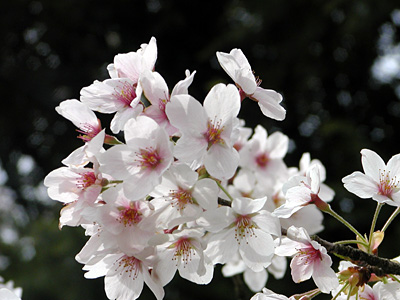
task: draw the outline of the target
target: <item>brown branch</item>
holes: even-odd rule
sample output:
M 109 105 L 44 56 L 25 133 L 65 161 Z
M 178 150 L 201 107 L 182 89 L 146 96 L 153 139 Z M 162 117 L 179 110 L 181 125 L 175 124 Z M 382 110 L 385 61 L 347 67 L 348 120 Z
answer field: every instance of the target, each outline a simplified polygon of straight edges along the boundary
M 327 241 L 323 239 L 316 235 L 312 235 L 311 239 L 317 242 L 326 248 L 327 252 L 331 254 L 336 254 L 340 256 L 349 258 L 351 262 L 361 267 L 367 268 L 370 272 L 380 277 L 390 274 L 395 275 L 400 275 L 400 264 L 394 261 L 390 260 L 386 258 L 382 258 L 372 254 L 369 254 L 361 250 L 348 245 L 336 244 Z M 282 229 L 282 234 L 286 235 L 287 231 L 284 229 Z

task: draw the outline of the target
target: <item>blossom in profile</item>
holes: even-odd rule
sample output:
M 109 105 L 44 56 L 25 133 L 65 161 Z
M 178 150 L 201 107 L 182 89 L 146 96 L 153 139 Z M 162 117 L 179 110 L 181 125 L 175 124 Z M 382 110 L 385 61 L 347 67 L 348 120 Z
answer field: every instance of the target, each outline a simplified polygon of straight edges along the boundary
M 275 252 L 277 255 L 288 256 L 294 256 L 290 264 L 292 278 L 294 282 L 298 283 L 307 280 L 312 277 L 318 288 L 324 293 L 329 293 L 339 285 L 338 279 L 335 273 L 331 268 L 332 262 L 331 257 L 327 254 L 327 250 L 317 242 L 312 240 L 304 228 L 298 228 L 291 226 L 287 231 L 287 237 L 282 239 L 281 244 L 276 248 Z
M 373 151 L 368 149 L 361 150 L 362 162 L 364 173 L 357 171 L 347 176 L 342 179 L 344 186 L 349 192 L 353 193 L 359 197 L 364 199 L 371 198 L 380 203 L 386 203 L 393 206 L 400 206 L 400 184 L 400 154 L 393 156 L 386 165 L 381 157 Z
M 293 176 L 283 187 L 283 192 L 285 195 L 286 202 L 278 208 L 272 213 L 280 218 L 288 218 L 295 213 L 307 205 L 314 203 L 321 209 L 319 205 L 332 200 L 335 192 L 327 186 L 322 186 L 320 175 L 320 170 L 318 165 L 312 165 L 307 171 L 306 176 Z
M 259 86 L 261 81 L 255 77 L 247 59 L 240 49 L 232 49 L 229 53 L 217 52 L 217 57 L 221 66 L 232 79 L 238 87 L 241 94 L 241 99 L 248 97 L 258 103 L 261 110 L 264 115 L 273 119 L 280 120 L 285 119 L 286 111 L 280 104 L 283 98 L 280 94 L 273 90 L 260 88 Z

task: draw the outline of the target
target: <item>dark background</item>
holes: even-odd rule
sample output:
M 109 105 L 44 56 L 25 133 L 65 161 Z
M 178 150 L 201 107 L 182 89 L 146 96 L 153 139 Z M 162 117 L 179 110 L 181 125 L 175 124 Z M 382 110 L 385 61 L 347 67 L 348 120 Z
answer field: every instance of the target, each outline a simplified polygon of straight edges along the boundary
M 280 123 L 264 117 L 254 103 L 244 102 L 240 116 L 252 127 L 262 123 L 270 133 L 279 129 L 291 138 L 291 151 L 285 159 L 288 166 L 296 166 L 303 152 L 310 152 L 313 158 L 319 158 L 327 168 L 327 183 L 337 192 L 332 206 L 362 232 L 368 232 L 375 205 L 374 201 L 358 199 L 343 189 L 341 178 L 361 168 L 359 151 L 367 147 L 380 154 L 385 161 L 399 152 L 399 123 L 400 111 L 399 94 L 400 63 L 399 36 L 400 14 L 396 1 L 343 1 L 339 0 L 309 1 L 292 0 L 200 1 L 134 0 L 94 1 L 14 0 L 0 2 L 0 164 L 0 276 L 12 280 L 24 289 L 23 299 L 59 300 L 106 299 L 102 279 L 84 280 L 81 266 L 73 259 L 87 240 L 82 229 L 73 228 L 58 229 L 58 218 L 61 205 L 48 199 L 42 181 L 45 175 L 61 165 L 61 160 L 81 144 L 73 125 L 56 113 L 54 108 L 64 99 L 79 98 L 80 89 L 108 76 L 106 68 L 116 54 L 135 51 L 152 36 L 156 36 L 159 52 L 156 68 L 165 78 L 170 88 L 183 77 L 185 69 L 198 70 L 189 92 L 199 100 L 204 98 L 211 86 L 217 82 L 232 82 L 219 66 L 215 56 L 216 51 L 228 52 L 233 48 L 241 48 L 258 76 L 263 80 L 261 87 L 275 89 L 283 94 L 288 116 Z M 235 297 L 232 279 L 222 279 L 217 268 L 215 280 L 208 286 L 200 286 L 178 279 L 166 286 L 166 299 L 231 299 Z M 270 280 L 266 286 L 285 295 L 313 288 L 312 282 L 296 286 L 289 277 L 283 281 Z M 348 230 L 327 216 L 325 222 L 327 229 L 320 235 L 331 241 L 354 238 Z M 398 248 L 392 247 L 400 233 L 400 226 L 395 222 L 389 229 L 379 253 L 385 257 L 398 256 Z M 384 206 L 377 227 L 381 228 L 393 208 Z M 146 289 L 140 299 L 154 298 Z

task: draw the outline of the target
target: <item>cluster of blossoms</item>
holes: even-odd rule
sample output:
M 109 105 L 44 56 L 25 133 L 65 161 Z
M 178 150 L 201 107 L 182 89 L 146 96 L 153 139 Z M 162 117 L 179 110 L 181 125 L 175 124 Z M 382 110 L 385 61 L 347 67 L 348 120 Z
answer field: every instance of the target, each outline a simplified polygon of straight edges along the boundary
M 170 91 L 164 79 L 155 69 L 157 50 L 155 37 L 137 51 L 115 56 L 114 62 L 107 67 L 111 79 L 96 82 L 81 90 L 80 100 L 65 100 L 56 108 L 57 112 L 69 120 L 77 127 L 84 144 L 62 161 L 63 166 L 49 173 L 44 181 L 50 197 L 65 204 L 61 211 L 60 226 L 82 226 L 90 238 L 75 258 L 84 265 L 85 278 L 105 277 L 105 292 L 109 299 L 125 300 L 139 298 L 145 282 L 158 300 L 164 297 L 164 286 L 170 282 L 178 271 L 181 277 L 198 284 L 207 284 L 212 280 L 215 264 L 223 264 L 222 272 L 227 277 L 244 272 L 245 283 L 255 292 L 261 291 L 269 277 L 267 271 L 277 278 L 282 278 L 286 270 L 286 256 L 293 256 L 291 267 L 293 280 L 298 283 L 312 277 L 320 292 L 329 293 L 341 287 L 338 277 L 331 267 L 332 261 L 325 248 L 308 236 L 322 231 L 323 211 L 327 211 L 335 193 L 324 182 L 326 175 L 324 166 L 305 152 L 298 167 L 288 168 L 283 160 L 287 152 L 289 140 L 282 132 L 269 133 L 260 125 L 253 130 L 247 127 L 238 117 L 242 101 L 248 98 L 256 102 L 265 116 L 278 120 L 285 119 L 285 109 L 281 106 L 282 96 L 273 90 L 262 89 L 241 49 L 234 49 L 229 53 L 217 52 L 218 62 L 236 84 L 215 84 L 201 103 L 190 95 L 188 89 L 194 80 L 195 72 L 186 71 L 183 79 Z M 376 199 L 381 202 L 396 201 L 397 183 L 393 180 L 388 170 L 381 168 L 380 175 L 368 179 L 356 174 L 345 180 L 345 187 L 359 195 Z M 112 135 L 106 133 L 94 112 L 115 114 L 110 125 Z M 378 178 L 382 184 L 368 196 L 360 186 L 365 180 L 371 183 Z M 271 297 L 284 297 L 265 290 L 254 297 Z M 282 229 L 287 233 L 281 237 Z M 346 290 L 339 289 L 338 295 Z

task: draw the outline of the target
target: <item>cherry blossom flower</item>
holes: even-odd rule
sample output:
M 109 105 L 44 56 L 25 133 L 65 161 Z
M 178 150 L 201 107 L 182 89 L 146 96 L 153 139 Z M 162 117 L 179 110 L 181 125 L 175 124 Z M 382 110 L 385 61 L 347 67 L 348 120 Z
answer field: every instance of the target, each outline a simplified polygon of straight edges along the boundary
M 207 284 L 212 280 L 214 267 L 213 266 L 210 259 L 204 255 L 205 244 L 202 240 L 205 231 L 198 229 L 183 229 L 185 230 L 175 232 L 171 234 L 158 235 L 149 243 L 154 243 L 158 241 L 159 244 L 156 248 L 158 261 L 155 266 L 155 270 L 159 277 L 162 284 L 165 285 L 171 281 L 177 270 L 181 277 L 198 284 Z
M 126 300 L 133 300 L 138 298 L 142 291 L 144 283 L 150 288 L 158 300 L 161 300 L 164 296 L 164 291 L 153 269 L 154 259 L 154 248 L 145 248 L 142 252 L 133 254 L 120 252 L 107 254 L 102 259 L 96 258 L 86 264 L 83 268 L 88 273 L 85 273 L 85 278 L 97 278 L 105 275 L 105 288 L 106 294 L 109 299 Z
M 234 144 L 235 130 L 239 122 L 237 117 L 240 107 L 239 93 L 233 85 L 216 84 L 209 92 L 204 101 L 204 107 L 195 99 L 189 95 L 177 95 L 171 98 L 171 102 L 167 104 L 166 111 L 169 119 L 172 125 L 179 129 L 182 134 L 174 149 L 174 156 L 183 162 L 191 164 L 195 169 L 203 164 L 210 175 L 219 179 L 228 179 L 233 176 L 237 168 L 239 160 L 239 154 L 233 146 Z
M 274 217 L 268 212 L 262 209 L 266 201 L 266 197 L 257 199 L 243 198 L 233 198 L 232 207 L 220 207 L 214 210 L 207 210 L 197 221 L 198 224 L 211 232 L 208 242 L 208 246 L 205 253 L 211 258 L 214 264 L 219 263 L 226 263 L 239 251 L 240 256 L 248 267 L 257 273 L 270 265 L 274 252 L 274 242 L 272 236 L 280 236 L 281 229 L 278 219 Z
M 128 119 L 137 117 L 142 112 L 143 108 L 140 102 L 141 93 L 141 89 L 137 88 L 137 84 L 134 84 L 133 81 L 127 78 L 118 78 L 114 79 L 108 79 L 102 82 L 96 81 L 91 85 L 82 89 L 80 98 L 81 102 L 87 105 L 91 110 L 109 114 L 117 112 L 112 120 L 110 127 L 113 133 L 118 133 L 124 126 Z
M 75 99 L 67 100 L 60 103 L 60 105 L 56 107 L 56 111 L 61 115 L 72 122 L 75 126 L 79 128 L 77 131 L 82 134 L 77 137 L 86 142 L 91 140 L 102 131 L 100 120 L 96 117 L 95 113 L 91 110 L 86 105 L 79 101 Z M 106 134 L 104 141 L 105 143 L 114 144 L 118 143 L 117 138 L 107 135 Z
M 326 186 L 322 187 L 321 182 L 318 165 L 312 165 L 307 171 L 306 177 L 302 176 L 294 176 L 284 185 L 283 190 L 285 196 L 286 202 L 275 210 L 272 213 L 280 218 L 287 218 L 307 205 L 314 203 L 318 205 L 331 201 L 335 192 Z
M 297 283 L 307 280 L 312 277 L 318 288 L 324 293 L 328 293 L 334 289 L 339 285 L 339 282 L 334 271 L 329 267 L 332 265 L 332 261 L 325 248 L 315 241 L 311 240 L 307 232 L 304 228 L 298 228 L 291 226 L 287 231 L 287 238 L 283 238 L 280 245 L 276 248 L 275 252 L 277 255 L 290 256 L 294 255 L 294 256 L 290 264 L 292 277 L 293 281 Z
M 192 83 L 195 72 L 191 73 L 186 69 L 186 78 L 178 82 L 175 86 L 170 95 L 167 84 L 163 78 L 159 73 L 147 71 L 143 73 L 140 82 L 143 88 L 143 91 L 147 99 L 152 104 L 146 108 L 144 114 L 154 119 L 161 127 L 165 128 L 169 135 L 171 136 L 178 133 L 178 129 L 172 126 L 165 111 L 167 103 L 169 103 L 171 97 L 181 94 L 188 94 L 188 88 Z
M 150 40 L 149 44 L 142 44 L 140 49 L 135 52 L 131 52 L 123 54 L 119 54 L 114 57 L 114 63 L 107 66 L 109 73 L 111 78 L 129 78 L 136 85 L 139 81 L 140 75 L 146 70 L 153 71 L 157 57 L 157 49 L 156 40 L 153 36 Z
M 274 90 L 269 90 L 259 87 L 261 80 L 255 78 L 248 60 L 240 49 L 232 49 L 230 53 L 217 52 L 217 57 L 220 64 L 227 74 L 228 74 L 240 89 L 242 101 L 246 96 L 259 103 L 261 110 L 265 116 L 278 120 L 284 120 L 286 112 L 285 109 L 278 104 L 282 101 L 282 96 Z
M 400 154 L 393 156 L 386 165 L 381 157 L 373 151 L 364 148 L 361 153 L 362 162 L 364 173 L 357 171 L 347 176 L 342 179 L 345 188 L 359 197 L 364 199 L 371 198 L 380 203 L 385 203 L 394 206 L 400 206 L 400 193 L 398 193 L 400 189 L 399 183 L 400 177 Z
M 254 133 L 251 139 L 244 145 L 240 151 L 240 166 L 251 170 L 255 172 L 259 181 L 264 177 L 267 181 L 270 177 L 275 178 L 285 174 L 286 169 L 287 169 L 283 159 L 287 152 L 289 140 L 288 137 L 280 132 L 276 132 L 268 136 L 267 131 L 261 125 L 257 125 Z
M 170 229 L 178 225 L 195 220 L 200 217 L 204 210 L 212 209 L 216 209 L 218 205 L 217 201 L 219 189 L 214 180 L 207 178 L 198 180 L 198 173 L 190 169 L 190 167 L 184 164 L 173 164 L 163 175 L 162 180 L 160 185 L 156 186 L 150 194 L 154 199 L 150 201 L 154 209 L 154 213 L 152 217 L 148 218 L 148 222 L 155 224 L 159 227 Z
M 173 161 L 172 149 L 173 145 L 170 141 L 168 135 L 165 130 L 158 125 L 153 119 L 145 116 L 140 116 L 136 119 L 131 119 L 126 123 L 124 132 L 125 136 L 126 144 L 113 146 L 99 157 L 101 171 L 112 176 L 116 179 L 120 180 L 124 180 L 123 185 L 125 195 L 132 200 L 136 200 L 145 197 L 154 187 L 160 183 L 161 177 Z

